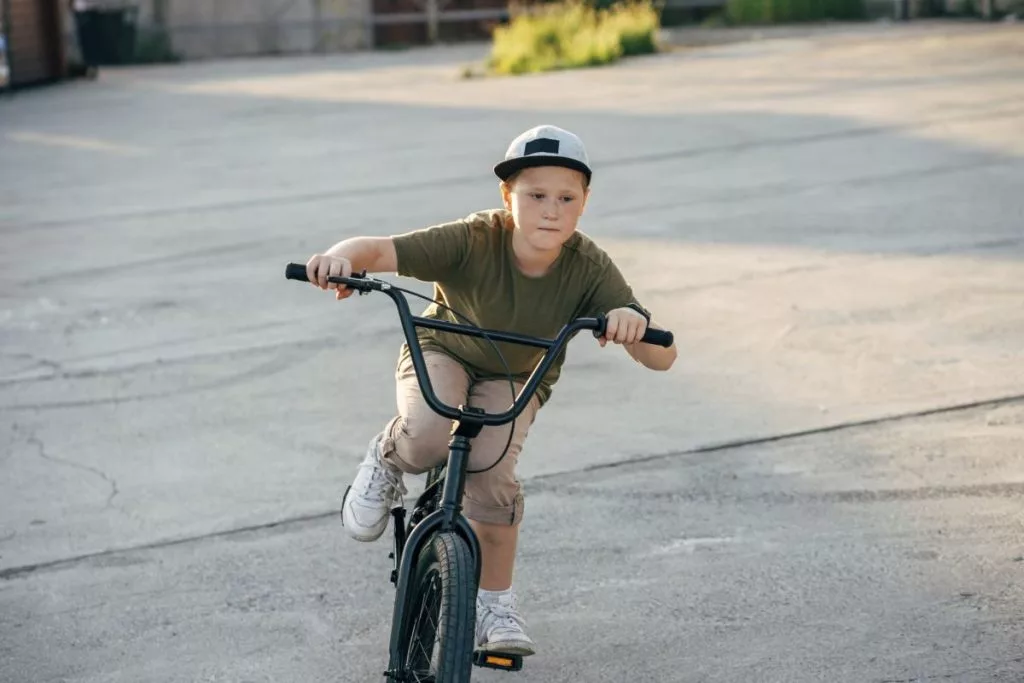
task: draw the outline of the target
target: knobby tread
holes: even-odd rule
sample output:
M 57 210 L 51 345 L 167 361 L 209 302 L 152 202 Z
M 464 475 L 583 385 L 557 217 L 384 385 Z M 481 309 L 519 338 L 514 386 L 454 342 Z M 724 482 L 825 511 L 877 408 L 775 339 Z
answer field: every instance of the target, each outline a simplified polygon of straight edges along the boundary
M 469 547 L 463 538 L 453 533 L 444 533 L 434 538 L 435 549 L 443 545 L 444 551 L 439 553 L 444 602 L 441 621 L 443 663 L 438 683 L 462 683 L 470 680 L 475 639 L 476 597 L 477 589 L 472 558 Z
M 474 562 L 467 542 L 460 536 L 451 532 L 436 534 L 424 548 L 417 563 L 417 567 L 412 578 L 412 586 L 421 586 L 424 577 L 436 564 L 441 586 L 441 601 L 437 637 L 439 644 L 438 668 L 434 683 L 469 683 L 473 666 L 472 661 L 475 643 L 476 596 L 477 590 Z M 416 634 L 412 633 L 413 623 L 408 623 L 403 640 L 404 647 L 409 647 Z M 424 597 L 417 594 L 413 599 L 416 606 Z M 410 610 L 410 622 L 414 621 L 417 609 Z

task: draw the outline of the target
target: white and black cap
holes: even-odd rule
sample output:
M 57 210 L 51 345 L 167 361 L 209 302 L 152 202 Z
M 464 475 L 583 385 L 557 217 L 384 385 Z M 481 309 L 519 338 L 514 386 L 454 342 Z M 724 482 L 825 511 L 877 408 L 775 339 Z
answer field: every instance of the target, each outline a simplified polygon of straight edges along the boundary
M 505 159 L 494 167 L 495 174 L 504 181 L 520 170 L 531 167 L 544 166 L 559 166 L 580 171 L 585 175 L 589 184 L 592 174 L 585 148 L 581 139 L 573 133 L 552 125 L 540 125 L 523 133 L 513 140 L 505 155 Z

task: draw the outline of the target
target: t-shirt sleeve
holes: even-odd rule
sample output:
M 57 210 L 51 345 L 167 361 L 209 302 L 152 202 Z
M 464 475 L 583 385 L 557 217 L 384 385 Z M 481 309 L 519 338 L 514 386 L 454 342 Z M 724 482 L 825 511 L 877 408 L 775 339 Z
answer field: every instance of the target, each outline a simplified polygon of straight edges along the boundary
M 609 260 L 601 272 L 586 309 L 583 314 L 587 318 L 607 313 L 615 309 L 623 307 L 631 303 L 639 303 L 636 298 L 631 287 L 613 261 Z
M 463 220 L 438 225 L 392 237 L 397 257 L 397 274 L 429 282 L 443 281 L 457 272 L 462 268 L 470 250 L 471 239 L 469 223 Z

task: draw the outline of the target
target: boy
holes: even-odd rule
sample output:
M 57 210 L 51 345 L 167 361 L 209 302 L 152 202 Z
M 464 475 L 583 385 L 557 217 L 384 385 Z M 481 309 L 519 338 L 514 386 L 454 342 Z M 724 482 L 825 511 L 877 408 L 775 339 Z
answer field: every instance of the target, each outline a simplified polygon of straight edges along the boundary
M 435 298 L 481 327 L 551 338 L 573 318 L 606 314 L 608 325 L 600 344 L 619 343 L 638 362 L 654 370 L 669 370 L 676 357 L 676 349 L 638 343 L 650 322 L 649 314 L 639 305 L 625 279 L 605 252 L 576 228 L 587 201 L 592 173 L 582 141 L 569 131 L 546 125 L 528 130 L 511 142 L 504 159 L 493 168 L 500 181 L 503 208 L 475 213 L 464 219 L 389 238 L 358 237 L 342 241 L 306 263 L 309 281 L 323 289 L 334 289 L 339 300 L 353 293 L 326 280 L 330 276 L 349 276 L 353 271 L 392 272 L 434 283 Z M 534 652 L 512 590 L 512 575 L 524 499 L 514 469 L 528 431 L 540 407 L 548 400 L 564 358 L 560 358 L 548 373 L 534 398 L 513 425 L 485 428 L 473 442 L 464 493 L 464 513 L 480 540 L 482 569 L 477 604 L 477 648 L 528 655 Z M 404 492 L 403 473 L 420 474 L 446 460 L 451 422 L 433 412 L 423 400 L 405 344 L 396 369 L 398 414 L 372 441 L 342 508 L 343 524 L 355 540 L 374 541 L 387 527 L 390 509 Z M 514 398 L 501 361 L 488 341 L 431 330 L 418 330 L 426 365 L 438 397 L 448 405 L 470 404 L 491 413 L 505 411 Z M 498 343 L 520 390 L 544 351 L 529 347 Z M 431 303 L 423 316 L 464 323 L 443 307 Z

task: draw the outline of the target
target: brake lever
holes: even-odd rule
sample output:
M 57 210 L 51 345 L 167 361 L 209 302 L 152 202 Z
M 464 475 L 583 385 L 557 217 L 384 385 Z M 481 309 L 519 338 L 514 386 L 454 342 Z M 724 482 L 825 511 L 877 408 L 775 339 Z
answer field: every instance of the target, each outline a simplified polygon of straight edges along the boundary
M 364 269 L 359 275 L 353 273 L 350 277 L 361 279 L 367 279 L 367 271 Z M 371 290 L 367 288 L 365 289 L 361 288 L 357 290 L 359 296 L 361 296 L 369 294 Z
M 367 272 L 365 269 L 359 273 L 352 273 L 346 277 L 353 279 L 358 279 L 372 281 L 373 278 L 367 278 Z M 368 288 L 354 287 L 350 285 L 346 285 L 346 289 L 354 289 L 359 296 L 369 294 L 371 290 Z M 334 281 L 334 278 L 328 278 L 328 281 Z M 336 283 L 340 285 L 344 283 Z M 340 275 L 335 277 L 341 277 Z

